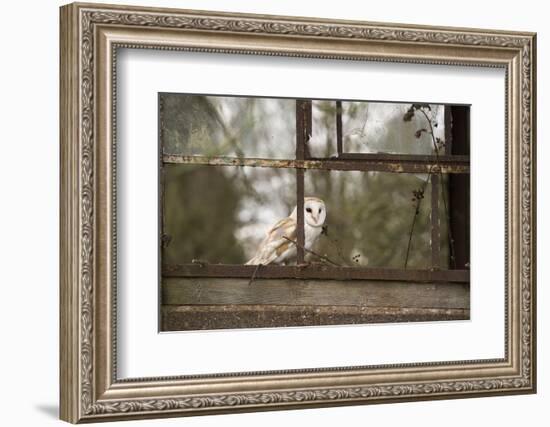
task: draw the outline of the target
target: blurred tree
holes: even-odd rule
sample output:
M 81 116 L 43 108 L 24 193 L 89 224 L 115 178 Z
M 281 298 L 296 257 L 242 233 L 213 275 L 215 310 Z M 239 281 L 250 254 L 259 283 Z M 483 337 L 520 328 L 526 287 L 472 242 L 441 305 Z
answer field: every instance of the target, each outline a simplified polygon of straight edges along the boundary
M 313 194 L 323 199 L 327 207 L 327 233 L 317 242 L 316 251 L 343 265 L 373 267 L 403 268 L 406 252 L 410 227 L 414 212 L 414 207 L 411 200 L 412 190 L 420 186 L 421 180 L 414 175 L 372 172 L 308 171 L 306 175 L 306 190 L 308 195 Z M 425 195 L 426 200 L 421 205 L 413 237 L 413 246 L 408 266 L 412 268 L 428 268 L 430 263 L 430 240 L 431 236 L 430 217 L 430 192 Z
M 237 209 L 239 202 L 239 195 L 235 187 L 220 169 L 206 166 L 191 166 L 165 165 L 165 187 L 164 232 L 169 238 L 168 243 L 164 250 L 164 263 L 188 263 L 194 259 L 216 263 L 242 263 L 246 261 L 242 248 L 235 237 L 234 230 L 238 228 Z
M 295 172 L 291 169 L 166 165 L 165 170 L 164 232 L 172 238 L 164 251 L 165 263 L 188 263 L 193 259 L 216 263 L 242 263 L 250 258 L 269 227 L 289 214 L 295 205 L 296 193 Z M 414 191 L 420 187 L 426 175 L 370 172 L 351 172 L 308 170 L 305 175 L 305 194 L 318 197 L 326 201 L 328 234 L 319 239 L 316 251 L 343 265 L 403 268 L 415 205 L 411 199 Z M 295 150 L 295 100 L 289 99 L 202 96 L 165 94 L 161 98 L 161 138 L 164 152 L 189 155 L 279 158 L 293 158 Z M 402 104 L 347 102 L 344 111 L 344 138 L 348 145 L 353 143 L 361 151 L 380 151 L 418 154 L 432 152 L 424 133 L 415 139 L 415 133 L 421 124 L 416 117 L 410 122 L 403 122 L 403 114 L 409 106 Z M 336 140 L 335 101 L 313 101 L 313 135 L 309 142 L 311 154 L 326 158 L 334 155 Z M 415 225 L 408 264 L 409 268 L 429 268 L 431 260 L 430 192 L 428 187 Z M 441 212 L 442 238 L 447 235 L 445 216 Z M 446 242 L 442 240 L 442 268 L 446 263 Z
M 213 142 L 214 137 L 226 132 L 224 121 L 210 97 L 199 95 L 162 94 L 160 103 L 162 122 L 161 126 L 163 149 L 164 153 L 177 154 L 207 154 L 199 152 L 207 146 L 213 147 L 217 146 Z M 209 140 L 210 144 L 204 143 L 204 139 Z

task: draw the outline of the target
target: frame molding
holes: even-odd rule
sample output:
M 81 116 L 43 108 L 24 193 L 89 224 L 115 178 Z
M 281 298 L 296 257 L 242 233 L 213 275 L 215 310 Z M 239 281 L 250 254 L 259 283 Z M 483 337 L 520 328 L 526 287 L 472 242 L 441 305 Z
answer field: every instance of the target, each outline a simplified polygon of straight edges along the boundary
M 60 206 L 60 350 L 61 418 L 72 423 L 94 421 L 357 404 L 527 393 L 536 391 L 535 249 L 536 245 L 535 152 L 536 35 L 531 33 L 431 27 L 257 15 L 250 15 L 76 3 L 61 7 L 60 68 L 61 201 Z M 144 48 L 246 54 L 476 66 L 505 68 L 507 73 L 506 224 L 507 258 L 505 359 L 416 364 L 354 367 L 165 378 L 118 380 L 116 376 L 116 248 L 115 125 L 116 51 L 118 47 Z

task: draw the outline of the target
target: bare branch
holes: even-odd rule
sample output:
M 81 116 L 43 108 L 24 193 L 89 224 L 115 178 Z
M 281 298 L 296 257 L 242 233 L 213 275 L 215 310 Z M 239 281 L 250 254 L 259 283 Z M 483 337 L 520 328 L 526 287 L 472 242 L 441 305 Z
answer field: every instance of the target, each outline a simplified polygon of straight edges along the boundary
M 285 236 L 281 236 L 284 237 L 282 238 L 294 244 L 304 250 L 304 251 L 309 253 L 335 266 L 340 266 L 339 264 L 333 261 L 329 258 L 325 256 L 319 254 L 298 244 L 296 241 L 290 239 Z

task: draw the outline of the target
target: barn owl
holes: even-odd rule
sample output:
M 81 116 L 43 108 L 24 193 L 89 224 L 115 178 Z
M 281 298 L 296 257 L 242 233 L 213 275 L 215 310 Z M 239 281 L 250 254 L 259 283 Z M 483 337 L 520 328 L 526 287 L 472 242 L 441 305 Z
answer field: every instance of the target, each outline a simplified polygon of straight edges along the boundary
M 275 225 L 271 227 L 258 249 L 255 256 L 246 263 L 248 265 L 265 265 L 273 263 L 278 264 L 285 263 L 296 256 L 296 245 L 288 240 L 296 241 L 297 237 L 297 207 L 295 207 L 290 216 L 279 221 Z M 304 200 L 304 224 L 305 248 L 310 250 L 322 231 L 326 216 L 326 208 L 323 200 L 313 197 L 306 197 Z

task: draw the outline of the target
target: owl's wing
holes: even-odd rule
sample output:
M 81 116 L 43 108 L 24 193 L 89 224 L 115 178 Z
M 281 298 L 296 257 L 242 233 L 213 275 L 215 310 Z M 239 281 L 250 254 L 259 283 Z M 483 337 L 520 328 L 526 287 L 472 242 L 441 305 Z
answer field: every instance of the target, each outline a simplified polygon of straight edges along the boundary
M 282 254 L 290 248 L 293 243 L 287 239 L 294 241 L 296 240 L 296 223 L 292 218 L 288 217 L 276 223 L 267 233 L 267 235 L 260 245 L 256 254 L 253 258 L 246 263 L 248 265 L 255 265 L 259 264 L 266 265 L 271 263 L 277 259 Z

